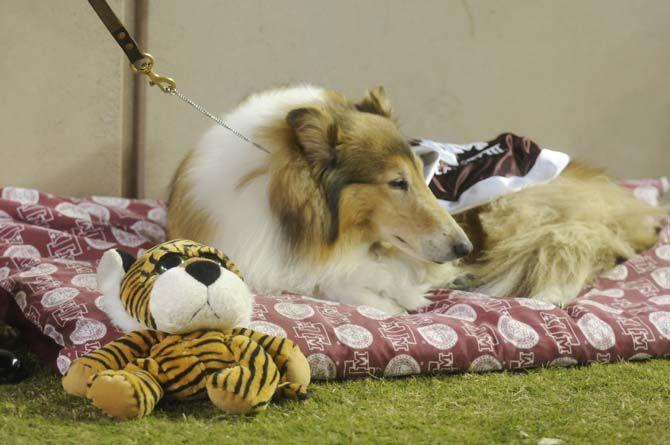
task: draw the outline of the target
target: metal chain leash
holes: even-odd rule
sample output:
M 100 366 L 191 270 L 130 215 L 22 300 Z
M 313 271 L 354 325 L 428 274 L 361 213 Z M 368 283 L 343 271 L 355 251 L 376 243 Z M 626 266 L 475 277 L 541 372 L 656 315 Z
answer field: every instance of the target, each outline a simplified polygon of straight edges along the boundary
M 211 113 L 202 106 L 196 103 L 190 98 L 179 91 L 175 88 L 169 88 L 165 92 L 177 97 L 189 105 L 193 108 L 228 130 L 241 139 L 251 144 L 257 148 L 269 154 L 269 150 L 257 143 L 253 141 L 230 126 L 222 120 Z
M 149 84 L 152 86 L 157 85 L 162 92 L 177 97 L 202 114 L 206 116 L 235 135 L 239 138 L 251 144 L 255 147 L 269 154 L 270 152 L 268 149 L 255 142 L 230 126 L 225 122 L 194 101 L 189 97 L 179 91 L 175 82 L 172 78 L 159 75 L 153 71 L 154 59 L 149 53 L 142 53 L 143 59 L 140 60 L 139 67 L 132 63 L 129 65 L 134 72 L 145 75 L 149 78 Z

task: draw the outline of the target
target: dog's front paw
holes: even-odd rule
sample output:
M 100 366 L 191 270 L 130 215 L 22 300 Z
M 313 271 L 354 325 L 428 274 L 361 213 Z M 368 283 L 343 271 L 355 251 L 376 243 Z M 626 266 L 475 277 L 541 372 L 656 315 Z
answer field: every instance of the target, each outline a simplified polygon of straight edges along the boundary
M 565 284 L 561 286 L 548 286 L 536 293 L 530 296 L 529 298 L 553 304 L 559 307 L 565 307 L 567 303 L 578 296 L 579 291 L 584 287 L 579 284 L 575 285 L 569 285 Z
M 382 292 L 377 293 L 368 289 L 362 290 L 359 289 L 355 291 L 344 291 L 341 293 L 347 297 L 343 298 L 328 298 L 334 300 L 338 300 L 344 303 L 359 306 L 367 306 L 386 313 L 391 316 L 406 314 L 406 309 L 398 301 Z
M 382 311 L 391 316 L 395 316 L 402 315 L 407 313 L 407 308 L 404 307 L 391 300 L 384 299 L 375 303 L 373 307 Z
M 405 309 L 409 312 L 413 312 L 419 309 L 432 303 L 432 301 L 425 297 L 421 296 L 405 302 L 403 302 Z
M 447 288 L 452 289 L 466 291 L 475 289 L 478 285 L 475 275 L 469 273 L 454 278 L 451 282 L 447 283 Z

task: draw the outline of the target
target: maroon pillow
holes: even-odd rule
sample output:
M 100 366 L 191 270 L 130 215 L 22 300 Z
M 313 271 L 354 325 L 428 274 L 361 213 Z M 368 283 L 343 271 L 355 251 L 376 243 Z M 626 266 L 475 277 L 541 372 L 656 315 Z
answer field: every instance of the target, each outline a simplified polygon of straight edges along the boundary
M 400 375 L 529 368 L 542 365 L 557 366 L 665 356 L 670 353 L 670 228 L 665 229 L 657 246 L 600 277 L 582 296 L 563 310 L 547 303 L 524 299 L 495 299 L 476 293 L 435 290 L 429 297 L 434 302 L 417 313 L 394 318 L 367 306 L 353 306 L 294 295 L 256 296 L 252 328 L 293 339 L 309 359 L 314 379 L 355 378 L 371 375 Z M 23 329 L 32 349 L 64 373 L 72 360 L 120 336 L 99 307 L 94 272 L 104 250 L 116 246 L 135 254 L 164 239 L 165 208 L 161 202 L 107 197 L 61 198 L 28 189 L 7 187 L 1 190 L 0 209 L 0 316 L 14 319 Z M 660 179 L 631 185 L 642 198 L 664 189 Z

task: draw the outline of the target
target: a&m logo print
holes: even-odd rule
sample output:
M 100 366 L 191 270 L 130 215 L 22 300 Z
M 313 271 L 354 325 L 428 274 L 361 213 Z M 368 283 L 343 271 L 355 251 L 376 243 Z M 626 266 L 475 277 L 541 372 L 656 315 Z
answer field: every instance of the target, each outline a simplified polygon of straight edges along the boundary
M 479 325 L 464 323 L 463 328 L 467 336 L 475 338 L 478 352 L 494 352 L 496 348 L 500 343 L 498 338 L 491 326 L 485 324 Z
M 326 347 L 332 345 L 331 341 L 325 326 L 323 323 L 317 323 L 298 321 L 294 324 L 293 329 L 296 338 L 299 338 L 304 340 L 309 350 L 325 351 Z
M 86 304 L 82 303 L 78 303 L 74 298 L 70 300 L 66 300 L 57 306 L 53 312 L 50 315 L 57 325 L 64 328 L 69 322 L 80 319 L 89 312 Z
M 411 328 L 404 323 L 398 320 L 394 320 L 392 321 L 380 321 L 378 329 L 381 335 L 381 336 L 387 340 L 394 351 L 409 351 L 410 347 L 417 344 L 416 338 Z
M 0 242 L 10 244 L 22 244 L 24 241 L 21 234 L 25 228 L 13 223 L 0 223 Z
M 645 351 L 649 349 L 649 343 L 656 340 L 651 330 L 639 317 L 631 318 L 625 318 L 621 317 L 616 320 L 619 327 L 620 327 L 623 334 L 631 337 L 633 346 L 633 350 L 638 351 L 640 350 Z
M 510 360 L 510 369 L 515 370 L 513 369 L 518 369 L 529 368 L 534 367 L 535 363 L 534 356 L 536 355 L 532 352 L 526 352 L 520 351 L 518 357 L 514 360 Z
M 83 253 L 83 250 L 79 241 L 75 236 L 62 232 L 54 231 L 50 231 L 49 234 L 50 241 L 47 245 L 47 249 L 50 257 L 70 259 L 75 259 Z
M 571 355 L 574 347 L 580 345 L 580 341 L 572 328 L 571 323 L 568 317 L 560 317 L 552 313 L 542 312 L 540 314 L 543 323 L 542 326 L 547 335 L 551 337 L 556 345 L 558 353 L 561 355 Z
M 436 374 L 452 372 L 456 371 L 457 369 L 454 365 L 454 356 L 452 352 L 444 353 L 440 352 L 438 356 L 436 361 L 428 361 L 427 371 L 432 374 Z
M 353 377 L 367 375 L 376 375 L 381 368 L 371 366 L 369 354 L 367 351 L 353 351 L 353 360 L 344 360 L 344 377 Z
M 49 227 L 49 223 L 54 220 L 54 214 L 51 208 L 42 205 L 34 204 L 27 204 L 18 208 L 17 211 L 19 218 L 27 223 L 43 227 Z
M 256 301 L 254 301 L 253 305 L 252 314 L 252 318 L 255 320 L 267 320 L 267 316 L 269 312 L 269 311 L 265 305 Z
M 346 313 L 342 312 L 340 307 L 335 305 L 325 304 L 314 304 L 314 306 L 323 319 L 333 326 L 352 323 L 349 317 Z

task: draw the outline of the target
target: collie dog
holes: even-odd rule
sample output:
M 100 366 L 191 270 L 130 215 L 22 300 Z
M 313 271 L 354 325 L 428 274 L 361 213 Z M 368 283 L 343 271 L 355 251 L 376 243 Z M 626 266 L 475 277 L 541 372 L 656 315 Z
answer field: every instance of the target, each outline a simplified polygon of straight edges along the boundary
M 172 183 L 168 211 L 168 235 L 173 238 L 187 238 L 218 247 L 235 261 L 251 288 L 260 293 L 292 292 L 351 304 L 371 306 L 392 314 L 416 309 L 429 302 L 423 295 L 432 287 L 450 280 L 451 265 L 440 265 L 470 253 L 472 246 L 463 230 L 439 204 L 424 181 L 422 162 L 411 150 L 407 140 L 391 117 L 391 108 L 381 88 L 370 91 L 361 101 L 353 102 L 334 92 L 311 86 L 302 86 L 264 92 L 250 97 L 224 118 L 229 125 L 269 150 L 268 155 L 221 127 L 212 128 L 181 164 Z
M 651 216 L 656 212 L 596 171 L 572 165 L 555 181 L 500 198 L 496 202 L 451 217 L 439 204 L 424 181 L 422 161 L 415 155 L 392 117 L 392 109 L 381 87 L 370 91 L 356 103 L 335 92 L 308 85 L 262 92 L 248 98 L 223 119 L 232 127 L 269 150 L 267 155 L 220 126 L 212 128 L 182 162 L 171 185 L 168 213 L 168 235 L 173 238 L 185 238 L 219 247 L 237 263 L 251 288 L 260 293 L 292 292 L 351 304 L 372 306 L 392 315 L 416 309 L 429 302 L 424 296 L 429 288 L 467 282 L 495 296 L 530 296 L 563 305 L 598 273 L 652 245 L 656 237 Z

